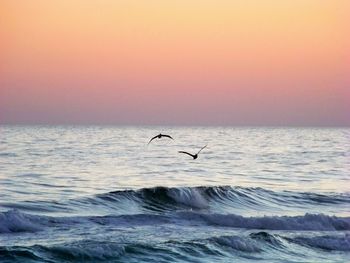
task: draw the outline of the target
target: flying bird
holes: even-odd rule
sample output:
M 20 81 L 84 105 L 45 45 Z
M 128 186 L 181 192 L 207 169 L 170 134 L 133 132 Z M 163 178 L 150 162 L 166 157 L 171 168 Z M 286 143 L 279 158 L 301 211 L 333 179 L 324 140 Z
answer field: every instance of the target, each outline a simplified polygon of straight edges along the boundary
M 163 134 L 159 133 L 161 134 L 157 135 L 150 139 L 151 140 L 147 143 L 149 144 L 155 139 L 157 138 L 160 139 L 163 137 L 166 137 L 171 139 L 174 140 L 170 135 Z
M 196 154 L 192 154 L 184 151 L 178 151 L 179 153 L 183 153 L 191 156 L 194 160 L 198 158 L 198 154 L 206 147 L 208 146 L 206 145 L 200 149 Z

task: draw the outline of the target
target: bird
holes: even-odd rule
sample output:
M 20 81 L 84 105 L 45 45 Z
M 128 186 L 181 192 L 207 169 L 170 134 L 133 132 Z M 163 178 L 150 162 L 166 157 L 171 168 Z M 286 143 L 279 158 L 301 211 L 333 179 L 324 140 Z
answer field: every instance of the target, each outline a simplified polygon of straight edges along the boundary
M 184 151 L 178 151 L 179 153 L 183 153 L 191 156 L 194 160 L 198 158 L 198 154 L 206 147 L 208 146 L 206 145 L 200 149 L 196 154 L 192 154 Z
M 174 140 L 170 135 L 162 134 L 161 133 L 157 135 L 150 139 L 151 140 L 147 143 L 149 144 L 155 139 L 157 138 L 160 139 L 163 137 L 166 137 L 171 139 Z

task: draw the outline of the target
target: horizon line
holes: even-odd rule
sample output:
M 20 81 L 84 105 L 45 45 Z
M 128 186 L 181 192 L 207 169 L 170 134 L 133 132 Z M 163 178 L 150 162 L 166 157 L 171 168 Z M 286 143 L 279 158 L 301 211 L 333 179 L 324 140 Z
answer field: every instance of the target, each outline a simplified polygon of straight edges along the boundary
M 0 123 L 0 126 L 53 126 L 51 127 L 60 126 L 65 126 L 69 127 L 75 126 L 79 126 L 83 127 L 86 126 L 119 127 L 213 127 L 234 128 L 350 128 L 350 125 L 313 125 L 309 124 L 305 125 L 291 124 L 284 125 L 278 124 L 180 124 L 153 124 L 131 123 Z

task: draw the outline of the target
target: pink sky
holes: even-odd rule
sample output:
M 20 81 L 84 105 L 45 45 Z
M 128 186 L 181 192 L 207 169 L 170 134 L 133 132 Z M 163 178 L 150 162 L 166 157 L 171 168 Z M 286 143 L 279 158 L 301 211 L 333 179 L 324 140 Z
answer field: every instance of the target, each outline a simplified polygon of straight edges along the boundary
M 350 126 L 350 0 L 298 0 L 196 1 L 171 1 L 153 0 L 147 1 L 77 0 L 73 1 L 19 0 L 2 0 L 0 4 L 0 123 L 51 124 L 130 124 L 247 125 Z

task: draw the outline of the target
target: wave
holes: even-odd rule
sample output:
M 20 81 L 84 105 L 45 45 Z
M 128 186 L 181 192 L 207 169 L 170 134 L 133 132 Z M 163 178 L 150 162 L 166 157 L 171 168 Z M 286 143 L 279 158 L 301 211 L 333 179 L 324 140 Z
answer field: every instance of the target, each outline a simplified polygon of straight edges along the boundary
M 16 210 L 11 210 L 9 211 L 0 213 L 0 233 L 26 232 L 34 232 L 39 231 L 44 223 L 45 219 L 43 221 L 42 219 L 43 217 L 22 213 Z
M 350 251 L 350 235 L 338 236 L 316 236 L 310 237 L 300 236 L 292 238 L 275 234 L 270 234 L 266 232 L 254 232 L 249 234 L 216 236 L 202 239 L 198 239 L 183 241 L 167 241 L 142 243 L 138 242 L 131 242 L 131 243 L 108 241 L 82 240 L 66 243 L 57 244 L 49 246 L 39 245 L 27 246 L 0 246 L 0 259 L 18 259 L 19 263 L 27 260 L 67 262 L 78 261 L 96 261 L 113 260 L 117 259 L 122 261 L 129 262 L 132 258 L 136 262 L 139 260 L 157 261 L 161 260 L 170 261 L 177 259 L 188 261 L 198 260 L 201 257 L 205 258 L 208 256 L 221 256 L 229 254 L 241 257 L 258 258 L 265 258 L 264 254 L 289 253 L 302 257 L 305 251 L 297 252 L 295 245 L 304 247 L 313 251 L 319 249 L 329 251 L 341 251 L 345 252 Z
M 250 239 L 245 237 L 235 236 L 221 236 L 219 237 L 215 237 L 210 239 L 212 242 L 219 246 L 228 247 L 235 250 L 246 252 L 260 252 L 263 250 L 262 249 L 256 241 Z
M 204 187 L 183 187 L 178 188 L 158 187 L 152 188 L 143 188 L 139 190 L 114 191 L 106 194 L 101 194 L 96 197 L 106 200 L 118 201 L 121 199 L 126 198 L 130 200 L 134 200 L 140 203 L 143 203 L 145 207 L 147 207 L 152 210 L 164 210 L 171 209 L 176 206 L 188 207 L 192 208 L 201 209 L 205 209 L 209 207 L 209 201 L 208 196 L 205 195 Z
M 350 217 L 342 217 L 330 216 L 322 214 L 306 214 L 302 216 L 275 216 L 253 217 L 244 217 L 239 215 L 231 214 L 224 215 L 222 214 L 206 214 L 186 212 L 182 212 L 182 217 L 192 220 L 201 220 L 210 225 L 222 226 L 229 227 L 249 229 L 285 230 L 320 231 L 339 231 L 350 230 Z
M 280 192 L 272 191 L 261 188 L 251 188 L 224 186 L 200 186 L 196 187 L 162 187 L 144 188 L 136 190 L 125 190 L 115 191 L 77 199 L 63 200 L 59 202 L 50 200 L 44 201 L 27 201 L 16 203 L 8 203 L 0 202 L 0 206 L 9 209 L 14 209 L 18 208 L 24 211 L 33 212 L 33 211 L 44 214 L 57 213 L 78 215 L 85 214 L 88 210 L 92 215 L 105 214 L 116 214 L 121 215 L 125 214 L 148 213 L 164 213 L 174 211 L 208 211 L 211 213 L 220 213 L 254 215 L 264 212 L 268 212 L 272 215 L 281 214 L 301 214 L 307 211 L 313 213 L 318 213 L 322 211 L 326 213 L 334 213 L 334 211 L 341 215 L 348 215 L 350 207 L 350 193 L 317 193 L 284 191 Z
M 286 239 L 290 241 L 304 246 L 322 249 L 324 250 L 345 251 L 350 251 L 350 235 L 348 234 L 343 235 L 345 236 L 332 236 L 328 235 L 326 236 L 308 237 L 304 237 L 288 238 Z
M 185 225 L 211 225 L 225 227 L 248 229 L 281 230 L 296 230 L 305 231 L 309 230 L 316 231 L 346 231 L 350 230 L 350 217 L 342 217 L 330 216 L 322 214 L 306 214 L 302 216 L 274 216 L 252 217 L 245 217 L 233 214 L 212 214 L 193 212 L 176 212 L 164 214 L 145 214 L 123 215 L 65 217 L 55 217 L 31 215 L 14 210 L 0 213 L 0 233 L 30 232 L 34 232 L 42 230 L 47 227 L 60 227 L 68 229 L 74 225 L 79 224 L 111 225 L 116 226 L 126 227 L 144 225 L 158 225 L 162 224 Z
M 161 243 L 160 245 L 154 244 L 132 243 L 126 244 L 116 243 L 118 242 L 106 241 L 82 240 L 77 242 L 59 244 L 52 246 L 35 245 L 27 247 L 23 246 L 3 247 L 0 246 L 0 259 L 14 261 L 14 259 L 19 260 L 15 262 L 23 262 L 29 259 L 47 262 L 95 262 L 115 260 L 118 259 L 118 262 L 130 262 L 130 258 L 134 258 L 132 262 L 172 262 L 174 258 L 184 258 L 184 256 L 179 253 L 174 252 L 171 247 L 164 247 Z
M 295 210 L 296 207 L 307 208 L 307 212 L 313 207 L 335 205 L 349 207 L 350 199 L 350 193 L 329 193 L 325 194 L 304 192 L 293 192 L 289 191 L 277 192 L 268 190 L 261 188 L 251 188 L 224 186 L 199 186 L 197 187 L 176 187 L 172 188 L 164 187 L 144 188 L 137 190 L 127 190 L 115 191 L 104 194 L 97 195 L 93 202 L 101 200 L 101 205 L 105 202 L 111 202 L 116 205 L 126 201 L 135 203 L 148 210 L 159 211 L 173 210 L 175 208 L 184 209 L 188 208 L 193 209 L 213 209 L 219 211 L 237 212 L 239 210 L 253 210 L 265 208 L 264 211 L 271 211 L 284 209 L 285 210 L 289 208 Z
M 5 247 L 0 247 L 0 258 L 7 259 L 5 258 L 12 259 L 17 258 L 21 263 L 26 259 L 40 260 L 44 261 L 53 259 L 66 262 L 72 261 L 106 260 L 116 258 L 125 253 L 125 248 L 124 246 L 114 242 L 103 242 L 87 240 L 79 241 L 70 243 L 51 246 L 36 245 L 28 247 L 21 246 Z
M 313 236 L 309 237 L 305 236 L 298 236 L 292 238 L 277 234 L 270 234 L 266 232 L 254 232 L 256 233 L 251 233 L 247 236 L 221 236 L 208 239 L 222 246 L 227 246 L 234 249 L 242 251 L 251 252 L 261 252 L 268 249 L 273 248 L 282 248 L 284 249 L 290 246 L 291 243 L 297 244 L 306 247 L 310 248 L 314 248 L 331 251 L 350 251 L 350 235 L 346 234 L 337 236 L 333 236 L 329 235 L 325 236 Z

